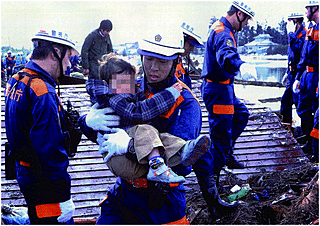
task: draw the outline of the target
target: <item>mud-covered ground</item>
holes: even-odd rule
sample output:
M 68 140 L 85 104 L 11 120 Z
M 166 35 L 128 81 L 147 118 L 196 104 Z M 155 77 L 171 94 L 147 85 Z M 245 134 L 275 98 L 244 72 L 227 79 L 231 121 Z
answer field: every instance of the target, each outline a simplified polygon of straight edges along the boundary
M 202 198 L 200 190 L 195 189 L 187 192 L 187 217 L 191 225 L 206 225 L 213 224 L 228 225 L 232 224 L 237 225 L 268 225 L 272 224 L 299 225 L 319 224 L 319 195 L 318 164 L 306 163 L 300 167 L 295 168 L 291 170 L 277 171 L 269 173 L 263 172 L 250 178 L 246 181 L 241 181 L 233 176 L 227 176 L 226 180 L 222 182 L 226 188 L 224 193 L 221 193 L 221 198 L 228 202 L 227 196 L 231 193 L 230 188 L 237 184 L 238 185 L 249 184 L 251 189 L 247 195 L 239 200 L 244 203 L 237 207 L 236 211 L 219 218 L 210 218 L 204 199 Z M 259 201 L 254 197 L 259 197 Z

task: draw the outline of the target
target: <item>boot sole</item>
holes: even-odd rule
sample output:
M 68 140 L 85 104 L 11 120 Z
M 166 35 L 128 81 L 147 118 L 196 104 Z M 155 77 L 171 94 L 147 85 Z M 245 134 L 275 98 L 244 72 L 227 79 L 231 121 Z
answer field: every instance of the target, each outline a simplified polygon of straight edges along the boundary
M 194 148 L 193 152 L 191 152 L 189 157 L 185 158 L 188 160 L 184 162 L 181 162 L 182 165 L 186 167 L 194 164 L 203 154 L 209 150 L 211 143 L 210 139 L 206 136 L 202 136 L 198 141 L 195 147 Z

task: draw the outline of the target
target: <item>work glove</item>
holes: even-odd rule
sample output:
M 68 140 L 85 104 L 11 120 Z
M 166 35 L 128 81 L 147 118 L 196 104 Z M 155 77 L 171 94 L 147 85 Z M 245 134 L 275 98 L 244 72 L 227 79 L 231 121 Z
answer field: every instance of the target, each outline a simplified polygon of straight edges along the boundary
M 178 82 L 176 83 L 172 86 L 168 88 L 165 89 L 171 92 L 171 93 L 174 97 L 176 100 L 180 95 L 180 94 L 182 91 L 182 85 Z
M 295 26 L 294 23 L 289 21 L 287 24 L 287 31 L 288 33 L 293 32 L 295 32 L 296 28 L 296 24 Z
M 299 80 L 295 80 L 294 84 L 293 82 L 293 87 L 292 88 L 294 93 L 296 94 L 300 92 L 300 81 Z
M 104 162 L 108 162 L 111 157 L 113 156 L 126 154 L 128 150 L 128 145 L 131 139 L 132 139 L 123 129 L 115 128 L 110 131 L 114 133 L 112 133 L 103 135 L 99 133 L 98 134 L 97 142 L 99 143 L 99 153 L 103 156 L 104 160 Z
M 72 200 L 73 199 L 70 199 L 64 202 L 59 203 L 61 211 L 61 215 L 57 218 L 57 221 L 60 223 L 64 223 L 71 219 L 72 218 L 75 211 L 75 206 Z
M 245 63 L 241 64 L 240 68 L 240 72 L 242 77 L 250 77 L 248 78 L 252 77 L 256 80 L 258 79 L 256 70 L 255 65 L 253 65 L 248 63 Z
M 112 115 L 107 113 L 114 113 L 114 110 L 110 107 L 105 108 L 101 109 L 98 109 L 99 105 L 100 104 L 96 103 L 91 108 L 89 112 L 86 117 L 86 124 L 91 128 L 96 131 L 104 131 L 108 132 L 112 129 L 108 127 L 115 126 L 119 126 L 120 124 L 120 116 L 114 114 Z
M 283 75 L 282 84 L 284 86 L 288 86 L 290 82 L 288 78 L 288 74 L 286 72 L 284 76 Z

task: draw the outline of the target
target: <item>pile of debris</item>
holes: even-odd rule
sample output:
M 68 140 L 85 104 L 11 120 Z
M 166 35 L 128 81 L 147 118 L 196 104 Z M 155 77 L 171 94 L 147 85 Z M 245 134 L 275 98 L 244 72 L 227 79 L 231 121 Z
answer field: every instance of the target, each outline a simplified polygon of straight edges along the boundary
M 235 224 L 238 225 L 259 225 L 282 224 L 286 225 L 315 224 L 319 224 L 319 169 L 318 164 L 308 162 L 299 167 L 289 170 L 269 172 L 262 172 L 249 178 L 245 181 L 238 180 L 233 175 L 227 176 L 228 183 L 233 187 L 220 195 L 222 199 L 227 200 L 234 196 L 230 190 L 238 187 L 247 190 L 242 198 L 240 195 L 236 197 L 241 203 L 234 213 L 230 213 L 218 219 L 211 219 L 205 202 L 201 195 L 200 191 L 195 189 L 192 191 L 187 192 L 187 217 L 190 223 L 196 225 L 218 224 L 225 225 Z M 242 193 L 239 190 L 237 194 Z

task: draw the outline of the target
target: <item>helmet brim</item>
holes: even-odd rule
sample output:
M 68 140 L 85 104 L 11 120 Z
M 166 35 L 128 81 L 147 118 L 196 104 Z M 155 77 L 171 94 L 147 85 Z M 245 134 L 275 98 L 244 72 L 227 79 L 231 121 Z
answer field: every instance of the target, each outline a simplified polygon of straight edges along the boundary
M 204 48 L 204 45 L 200 44 L 198 41 L 199 40 L 196 40 L 188 38 L 188 40 L 194 47 L 199 48 Z
M 192 43 L 191 44 L 198 48 L 202 48 L 204 47 L 203 42 L 201 38 L 202 37 L 197 36 L 196 34 L 192 33 L 189 31 L 183 28 L 182 29 L 184 34 L 193 38 L 189 38 L 188 36 L 188 40 Z
M 137 52 L 139 55 L 146 56 L 156 57 L 157 58 L 167 60 L 175 60 L 178 56 L 178 54 L 175 54 L 170 56 L 166 56 L 152 52 L 143 50 L 139 48 L 138 48 Z
M 68 40 L 57 37 L 51 37 L 47 35 L 37 34 L 32 38 L 32 42 L 36 40 L 42 40 L 51 42 L 67 46 L 71 48 L 72 50 L 72 55 L 79 55 L 79 52 L 76 50 L 75 45 L 74 43 Z
M 183 48 L 173 47 L 164 46 L 159 44 L 153 43 L 143 39 L 143 40 L 139 42 L 139 49 L 140 49 L 144 51 L 155 53 L 156 54 L 161 53 L 163 53 L 158 55 L 170 57 L 176 54 L 183 53 L 184 53 L 184 49 Z

